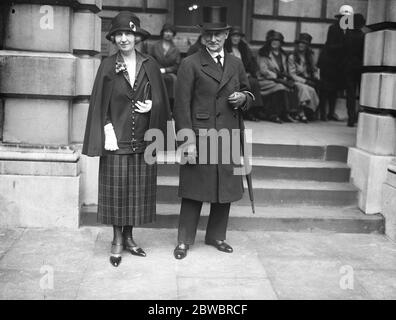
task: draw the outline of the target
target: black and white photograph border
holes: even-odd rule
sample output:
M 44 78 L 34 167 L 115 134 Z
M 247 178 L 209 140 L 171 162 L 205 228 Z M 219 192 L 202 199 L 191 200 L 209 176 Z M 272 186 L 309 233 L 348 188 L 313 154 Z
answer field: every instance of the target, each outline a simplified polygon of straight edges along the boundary
M 0 300 L 148 300 L 141 314 L 181 318 L 191 315 L 248 315 L 251 300 L 395 300 L 396 292 L 396 0 L 5 0 L 0 3 Z M 171 305 L 187 300 L 191 305 Z

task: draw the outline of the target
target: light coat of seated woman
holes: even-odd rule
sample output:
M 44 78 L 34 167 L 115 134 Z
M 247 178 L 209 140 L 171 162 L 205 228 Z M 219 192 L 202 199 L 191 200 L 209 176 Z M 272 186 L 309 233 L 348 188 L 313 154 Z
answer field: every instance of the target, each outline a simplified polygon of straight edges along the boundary
M 295 41 L 296 45 L 294 52 L 289 55 L 288 62 L 289 73 L 295 81 L 298 92 L 298 96 L 299 104 L 301 108 L 300 117 L 302 119 L 306 118 L 305 112 L 309 112 L 310 114 L 309 118 L 311 118 L 318 108 L 319 102 L 319 98 L 316 90 L 318 89 L 319 81 L 318 73 L 313 60 L 313 52 L 309 47 L 312 40 L 312 36 L 306 33 L 301 33 L 299 38 Z

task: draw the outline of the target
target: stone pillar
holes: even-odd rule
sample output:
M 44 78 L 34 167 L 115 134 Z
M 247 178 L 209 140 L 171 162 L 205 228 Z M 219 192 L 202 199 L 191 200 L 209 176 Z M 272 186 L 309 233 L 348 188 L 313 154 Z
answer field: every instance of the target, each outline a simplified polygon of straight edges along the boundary
M 382 213 L 385 218 L 385 232 L 392 240 L 396 241 L 396 159 L 389 165 L 388 169 L 386 181 L 383 187 L 382 201 L 383 201 Z
M 374 214 L 382 212 L 382 190 L 387 174 L 387 169 L 390 162 L 396 157 L 396 58 L 395 54 L 396 48 L 396 0 L 369 0 L 367 22 L 371 31 L 365 37 L 364 70 L 361 86 L 360 103 L 365 111 L 360 113 L 357 134 L 357 142 L 356 147 L 350 149 L 348 162 L 352 169 L 351 175 L 352 181 L 359 189 L 359 208 L 367 214 Z
M 94 77 L 100 61 L 94 57 L 100 50 L 100 19 L 97 14 L 101 8 L 101 0 L 46 0 L 39 1 L 18 0 L 10 2 L 5 14 L 3 46 L 0 52 L 0 93 L 4 104 L 2 139 L 0 146 L 0 225 L 5 226 L 78 228 L 82 188 L 80 153 L 84 131 L 89 98 Z

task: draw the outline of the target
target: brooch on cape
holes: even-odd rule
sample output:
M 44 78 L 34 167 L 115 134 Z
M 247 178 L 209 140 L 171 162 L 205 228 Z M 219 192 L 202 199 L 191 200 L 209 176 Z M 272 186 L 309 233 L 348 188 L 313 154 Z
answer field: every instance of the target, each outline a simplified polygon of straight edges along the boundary
M 118 73 L 123 72 L 127 72 L 127 68 L 125 63 L 123 62 L 116 62 L 115 72 L 118 74 Z

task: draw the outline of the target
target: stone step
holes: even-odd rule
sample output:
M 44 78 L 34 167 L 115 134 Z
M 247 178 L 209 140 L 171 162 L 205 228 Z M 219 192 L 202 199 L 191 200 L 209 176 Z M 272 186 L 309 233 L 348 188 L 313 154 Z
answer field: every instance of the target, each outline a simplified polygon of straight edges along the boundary
M 344 206 L 355 205 L 357 202 L 357 188 L 348 183 L 332 182 L 305 181 L 291 180 L 271 180 L 257 179 L 253 178 L 253 183 L 255 203 L 259 205 L 273 206 L 307 205 L 332 206 Z M 163 177 L 159 176 L 157 181 L 158 187 L 157 198 L 159 202 L 168 203 L 178 203 L 179 199 L 177 195 L 178 187 L 178 177 Z M 245 205 L 250 203 L 247 189 L 245 183 L 245 193 L 243 199 L 237 202 L 238 204 Z
M 231 208 L 230 216 L 228 226 L 228 230 L 250 231 L 283 231 L 306 232 L 326 232 L 349 233 L 384 233 L 384 219 L 382 215 L 365 215 L 357 207 L 329 207 L 317 206 L 274 207 L 256 206 L 256 214 L 252 214 L 250 206 L 244 206 L 233 204 Z M 172 204 L 157 203 L 157 219 L 155 223 L 143 226 L 153 228 L 171 228 L 176 229 L 178 225 L 178 217 L 180 209 L 180 203 Z M 98 225 L 96 218 L 97 206 L 82 207 L 81 224 L 87 226 Z M 209 205 L 204 203 L 199 224 L 199 229 L 205 229 L 207 222 L 209 211 Z
M 313 160 L 289 159 L 257 158 L 258 157 L 252 159 L 252 175 L 257 179 L 279 179 L 302 180 L 324 181 L 331 182 L 348 182 L 350 178 L 350 168 L 344 162 Z M 158 165 L 158 176 L 177 176 L 179 171 L 179 165 L 174 163 L 163 163 Z
M 348 155 L 348 147 L 344 146 L 330 146 L 297 145 L 279 144 L 268 144 L 252 143 L 252 153 L 254 157 L 278 158 L 289 159 L 312 159 L 328 161 L 338 161 L 346 163 Z

